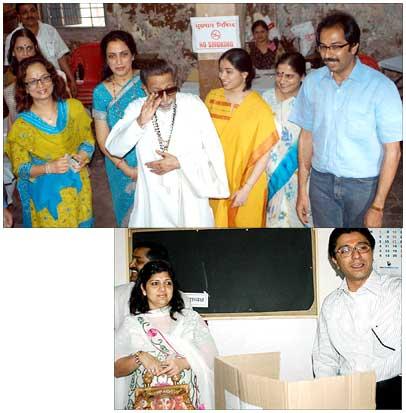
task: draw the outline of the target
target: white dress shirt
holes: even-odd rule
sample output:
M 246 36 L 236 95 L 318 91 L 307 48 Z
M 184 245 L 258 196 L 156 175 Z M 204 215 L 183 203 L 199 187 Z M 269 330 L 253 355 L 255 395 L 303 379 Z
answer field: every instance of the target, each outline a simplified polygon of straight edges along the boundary
M 313 369 L 316 377 L 339 375 L 348 375 L 356 372 L 375 371 L 377 381 L 385 380 L 401 374 L 401 278 L 392 276 L 381 276 L 373 271 L 366 282 L 355 292 L 350 292 L 345 279 L 339 288 L 327 296 L 323 303 L 319 320 L 313 351 Z

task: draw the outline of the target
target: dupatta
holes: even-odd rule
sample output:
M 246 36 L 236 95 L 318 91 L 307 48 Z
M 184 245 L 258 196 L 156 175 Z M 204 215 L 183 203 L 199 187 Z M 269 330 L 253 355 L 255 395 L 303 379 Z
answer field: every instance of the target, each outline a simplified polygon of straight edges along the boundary
M 18 176 L 18 187 L 23 207 L 23 223 L 25 227 L 31 227 L 30 199 L 32 201 L 37 212 L 46 208 L 55 220 L 59 219 L 57 209 L 61 201 L 61 190 L 65 188 L 75 188 L 78 194 L 82 189 L 82 179 L 88 173 L 83 169 L 78 174 L 69 170 L 63 174 L 51 174 L 41 175 L 35 178 L 30 178 L 30 170 L 33 165 L 41 165 L 67 155 L 83 150 L 87 152 L 90 160 L 94 150 L 94 140 L 91 129 L 91 120 L 80 102 L 74 99 L 63 100 L 57 101 L 57 124 L 53 126 L 45 122 L 33 112 L 27 111 L 19 114 L 8 135 L 5 148 L 7 153 L 12 160 L 14 173 Z
M 116 99 L 111 99 L 107 106 L 107 122 L 111 130 L 115 124 L 124 116 L 124 113 L 129 103 L 138 98 L 145 96 L 145 93 L 141 86 L 141 83 L 139 75 L 135 75 L 132 79 L 129 80 L 125 86 L 121 89 L 117 95 Z
M 116 359 L 133 352 L 141 350 L 149 353 L 159 360 L 181 356 L 187 358 L 191 370 L 182 371 L 180 383 L 188 384 L 190 389 L 189 396 L 195 408 L 204 409 L 214 409 L 214 381 L 213 366 L 209 365 L 214 362 L 214 358 L 217 354 L 217 350 L 204 322 L 194 310 L 183 309 L 182 314 L 176 313 L 177 320 L 168 332 L 163 333 L 160 328 L 153 324 L 143 315 L 128 316 L 119 330 L 116 339 Z M 143 380 L 144 368 L 141 366 L 129 376 L 127 408 L 133 408 L 137 388 L 144 387 Z M 168 383 L 166 376 L 160 376 L 152 385 Z M 163 317 L 169 317 L 169 310 L 163 309 L 159 309 Z

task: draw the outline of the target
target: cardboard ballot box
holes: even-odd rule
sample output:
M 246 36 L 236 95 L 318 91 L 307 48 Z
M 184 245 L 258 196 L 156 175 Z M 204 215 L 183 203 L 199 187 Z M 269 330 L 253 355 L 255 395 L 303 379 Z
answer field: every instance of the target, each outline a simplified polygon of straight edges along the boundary
M 280 353 L 261 353 L 219 357 L 215 361 L 215 409 L 226 409 L 375 409 L 375 393 L 376 381 L 374 372 L 358 373 L 348 376 L 327 377 L 313 380 L 299 381 L 295 382 L 283 381 L 279 379 L 280 361 Z

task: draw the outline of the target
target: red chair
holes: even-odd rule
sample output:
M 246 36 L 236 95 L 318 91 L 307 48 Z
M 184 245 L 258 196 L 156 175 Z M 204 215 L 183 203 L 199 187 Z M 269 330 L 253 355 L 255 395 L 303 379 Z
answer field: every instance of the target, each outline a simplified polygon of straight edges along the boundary
M 371 56 L 360 53 L 358 53 L 358 56 L 361 62 L 362 63 L 371 67 L 376 70 L 381 71 L 380 67 L 377 61 L 372 57 Z
M 71 58 L 71 69 L 75 76 L 78 91 L 77 98 L 85 105 L 92 105 L 92 94 L 95 87 L 101 80 L 101 75 L 103 63 L 99 43 L 85 43 L 72 51 Z M 78 79 L 78 73 L 80 73 L 80 79 Z

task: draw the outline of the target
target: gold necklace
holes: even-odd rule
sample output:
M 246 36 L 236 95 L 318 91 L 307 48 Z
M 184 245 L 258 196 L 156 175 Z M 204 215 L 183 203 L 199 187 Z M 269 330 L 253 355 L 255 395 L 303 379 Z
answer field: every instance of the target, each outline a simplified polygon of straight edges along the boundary
M 57 106 L 55 105 L 53 105 L 50 116 L 49 114 L 42 113 L 41 111 L 35 110 L 35 112 L 37 115 L 38 116 L 47 123 L 55 124 L 55 122 L 57 118 Z
M 114 79 L 114 75 L 112 75 L 111 78 L 112 83 L 113 87 L 113 96 L 114 102 L 117 98 L 116 92 L 116 88 L 115 86 L 116 84 L 121 88 L 118 90 L 121 90 L 128 82 L 133 76 L 132 76 L 128 79 L 122 84 L 121 84 Z

